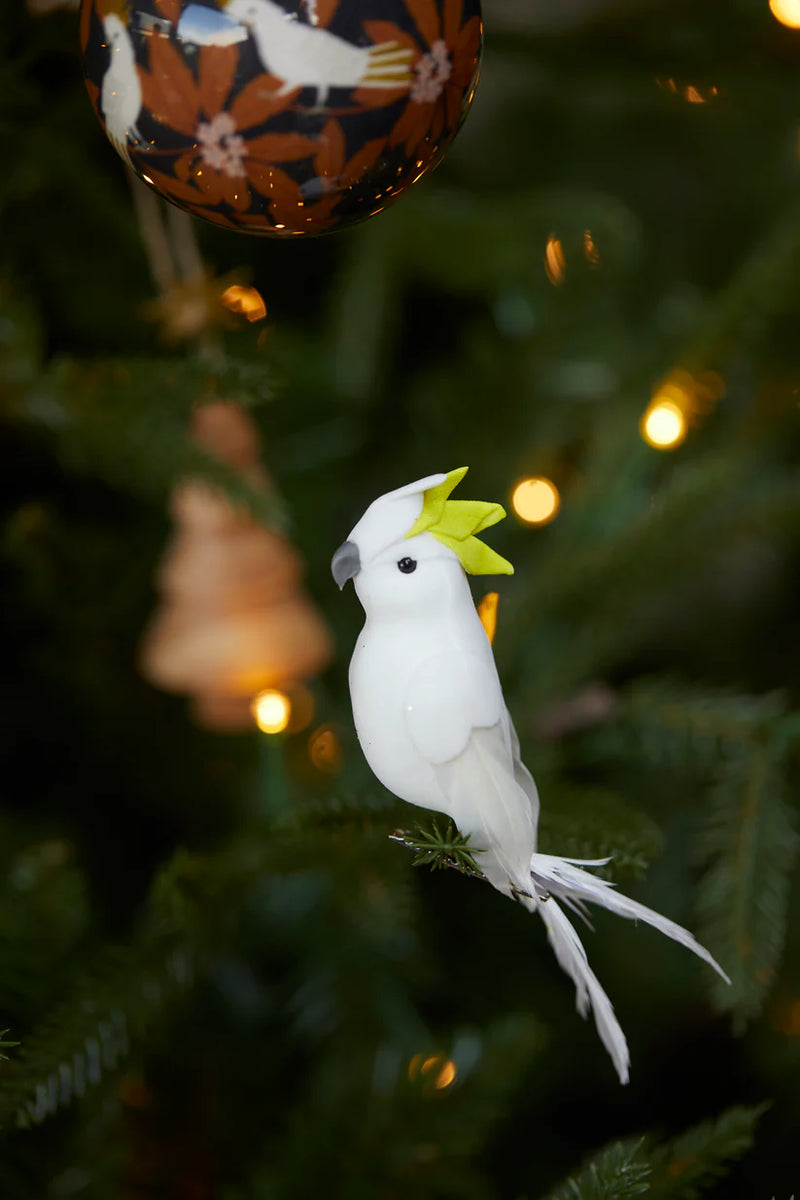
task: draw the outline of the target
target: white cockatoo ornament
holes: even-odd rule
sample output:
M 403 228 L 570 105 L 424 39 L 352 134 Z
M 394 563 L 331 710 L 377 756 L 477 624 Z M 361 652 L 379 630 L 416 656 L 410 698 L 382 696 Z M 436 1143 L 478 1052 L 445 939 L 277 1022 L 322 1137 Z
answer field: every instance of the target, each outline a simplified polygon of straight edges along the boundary
M 468 468 L 432 475 L 375 499 L 332 558 L 332 573 L 340 589 L 351 577 L 367 617 L 351 659 L 349 678 L 354 720 L 361 747 L 373 772 L 390 791 L 409 803 L 447 814 L 466 837 L 482 874 L 495 888 L 541 916 L 557 960 L 576 985 L 578 1011 L 585 1017 L 591 1008 L 598 1031 L 623 1084 L 628 1080 L 630 1052 L 609 999 L 589 965 L 583 945 L 561 905 L 583 917 L 587 901 L 630 919 L 645 921 L 699 956 L 727 980 L 725 973 L 688 930 L 616 891 L 613 885 L 581 868 L 607 862 L 566 859 L 536 852 L 539 800 L 534 780 L 520 758 L 518 739 L 504 700 L 490 644 L 477 613 L 465 574 L 513 574 L 512 565 L 474 536 L 506 516 L 500 504 L 448 499 Z
M 226 14 L 247 27 L 251 32 L 264 69 L 284 82 L 280 92 L 284 93 L 298 87 L 314 86 L 318 92 L 318 104 L 323 105 L 330 88 L 374 88 L 390 90 L 409 89 L 412 82 L 411 62 L 413 51 L 395 41 L 363 46 L 353 44 L 325 29 L 301 21 L 273 0 L 222 0 Z
M 141 142 L 141 138 L 136 123 L 141 113 L 142 96 L 133 43 L 129 29 L 127 0 L 100 0 L 97 11 L 102 17 L 109 59 L 102 83 L 99 101 L 108 136 L 115 148 L 128 165 L 132 165 L 128 144 Z

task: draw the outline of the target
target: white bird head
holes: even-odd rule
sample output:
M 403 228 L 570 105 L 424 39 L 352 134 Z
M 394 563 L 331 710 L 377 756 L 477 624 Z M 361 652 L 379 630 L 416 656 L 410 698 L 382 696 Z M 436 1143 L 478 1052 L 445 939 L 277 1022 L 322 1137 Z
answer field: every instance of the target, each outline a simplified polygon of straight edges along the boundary
M 129 11 L 128 0 L 98 0 L 97 11 L 102 20 L 105 34 L 109 42 L 114 46 L 122 39 L 127 41 L 130 37 L 128 30 Z
M 274 7 L 266 0 L 223 0 L 222 7 L 226 15 L 243 25 L 250 26 L 257 22 L 259 16 Z
M 506 516 L 502 505 L 477 501 L 450 501 L 449 495 L 467 472 L 467 467 L 430 476 L 378 497 L 369 507 L 336 552 L 331 563 L 332 576 L 341 589 L 351 577 L 365 611 L 427 608 L 445 598 L 453 588 L 464 587 L 464 570 L 472 574 L 513 574 L 513 565 L 474 536 Z
M 129 41 L 130 36 L 126 25 L 120 17 L 116 13 L 111 13 L 104 18 L 103 23 L 105 35 L 112 48 L 116 47 L 120 41 Z

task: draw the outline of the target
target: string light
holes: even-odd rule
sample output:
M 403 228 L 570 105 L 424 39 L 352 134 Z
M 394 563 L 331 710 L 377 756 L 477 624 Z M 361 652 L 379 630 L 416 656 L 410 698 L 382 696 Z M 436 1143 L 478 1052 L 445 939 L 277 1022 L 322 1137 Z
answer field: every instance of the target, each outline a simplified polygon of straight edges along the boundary
M 323 725 L 313 732 L 309 739 L 309 756 L 312 763 L 318 770 L 331 774 L 336 774 L 342 767 L 342 752 L 338 737 L 330 725 Z
M 260 731 L 266 734 L 278 734 L 287 729 L 291 715 L 291 701 L 285 693 L 275 689 L 265 689 L 256 695 L 251 704 L 251 711 L 256 724 Z
M 436 1090 L 441 1091 L 451 1086 L 457 1077 L 457 1068 L 455 1063 L 443 1055 L 426 1056 L 422 1054 L 417 1054 L 411 1059 L 408 1069 L 408 1078 L 412 1081 L 421 1077 Z
M 707 87 L 705 95 L 698 87 L 693 85 L 681 86 L 672 78 L 661 79 L 657 78 L 654 82 L 662 89 L 679 96 L 686 101 L 693 104 L 704 104 L 720 96 L 720 89 L 716 86 Z
M 583 232 L 583 251 L 586 259 L 592 267 L 600 266 L 600 255 L 591 233 L 588 229 Z
M 266 318 L 267 312 L 265 303 L 261 295 L 256 288 L 237 284 L 232 284 L 224 290 L 221 296 L 222 303 L 230 310 L 245 316 L 248 321 L 253 322 Z
M 557 287 L 564 282 L 566 266 L 566 261 L 562 244 L 558 238 L 551 234 L 547 240 L 544 261 L 545 272 L 550 283 Z
M 795 29 L 800 28 L 800 0 L 770 0 L 769 6 L 773 15 L 780 23 L 789 28 Z
M 647 443 L 657 449 L 668 450 L 676 448 L 684 441 L 687 431 L 687 423 L 685 415 L 681 408 L 671 400 L 661 398 L 657 396 L 645 412 L 640 423 L 641 435 Z
M 542 477 L 529 477 L 519 482 L 512 491 L 511 504 L 517 516 L 526 523 L 534 525 L 545 525 L 554 519 L 560 509 L 560 496 L 557 488 L 549 479 Z
M 483 598 L 477 606 L 477 611 L 481 622 L 489 640 L 492 645 L 495 637 L 497 622 L 497 614 L 499 595 L 495 592 L 489 592 Z

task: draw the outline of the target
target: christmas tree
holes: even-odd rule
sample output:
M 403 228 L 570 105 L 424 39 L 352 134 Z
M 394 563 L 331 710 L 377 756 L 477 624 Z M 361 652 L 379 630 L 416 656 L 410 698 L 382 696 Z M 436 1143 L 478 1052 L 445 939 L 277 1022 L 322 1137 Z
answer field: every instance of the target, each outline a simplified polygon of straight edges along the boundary
M 0 322 L 5 600 L 0 998 L 0 1196 L 5 1200 L 262 1200 L 462 1197 L 466 1200 L 789 1199 L 799 1184 L 793 1140 L 800 1116 L 800 911 L 792 880 L 797 854 L 798 677 L 797 651 L 800 170 L 796 105 L 800 8 L 794 0 L 495 2 L 486 7 L 483 75 L 471 113 L 445 161 L 374 219 L 323 238 L 247 238 L 168 208 L 124 167 L 99 128 L 82 82 L 75 10 L 34 0 L 9 10 L 3 37 Z M 331 581 L 330 556 L 376 495 L 469 462 L 469 495 L 505 502 L 510 514 L 486 539 L 517 568 L 514 577 L 473 581 L 523 749 L 542 796 L 541 851 L 611 861 L 602 871 L 626 892 L 693 930 L 731 976 L 730 987 L 668 940 L 599 912 L 581 937 L 631 1042 L 631 1084 L 622 1087 L 535 920 L 471 876 L 469 850 L 445 820 L 396 801 L 368 771 L 353 730 L 346 665 L 363 618 L 354 596 Z

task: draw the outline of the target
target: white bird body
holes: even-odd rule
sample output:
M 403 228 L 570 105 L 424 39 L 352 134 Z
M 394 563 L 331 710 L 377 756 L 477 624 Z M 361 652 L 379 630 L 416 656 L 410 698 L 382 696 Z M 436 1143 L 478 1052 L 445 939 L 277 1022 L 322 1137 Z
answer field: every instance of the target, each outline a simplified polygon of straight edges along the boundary
M 250 29 L 264 69 L 283 81 L 283 93 L 299 87 L 316 87 L 322 95 L 330 88 L 376 87 L 393 89 L 410 87 L 412 51 L 393 42 L 363 47 L 351 43 L 326 30 L 304 23 L 272 0 L 227 0 L 226 13 Z
M 466 469 L 432 476 L 380 497 L 369 508 L 334 557 L 331 570 L 341 587 L 351 576 L 367 617 L 350 664 L 350 687 L 355 725 L 366 760 L 381 783 L 404 801 L 449 815 L 475 851 L 478 867 L 493 886 L 540 915 L 560 965 L 575 982 L 577 1006 L 583 1016 L 592 1008 L 599 1033 L 623 1082 L 627 1082 L 629 1059 L 626 1041 L 609 1000 L 589 966 L 580 939 L 557 901 L 583 915 L 584 902 L 595 903 L 623 916 L 648 922 L 698 955 L 727 978 L 711 956 L 688 931 L 615 890 L 612 885 L 580 868 L 589 865 L 535 852 L 539 803 L 535 783 L 520 759 L 518 739 L 504 701 L 491 647 L 473 603 L 463 566 L 480 573 L 514 570 L 473 535 L 504 516 L 501 506 L 445 499 Z
M 100 104 L 109 138 L 121 156 L 131 165 L 128 143 L 129 138 L 134 141 L 140 140 L 136 124 L 141 110 L 142 100 L 141 87 L 137 71 L 133 44 L 124 21 L 115 13 L 110 13 L 102 19 L 110 56 L 110 60 L 101 85 Z

